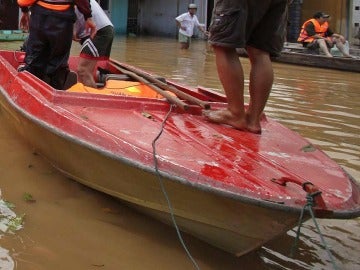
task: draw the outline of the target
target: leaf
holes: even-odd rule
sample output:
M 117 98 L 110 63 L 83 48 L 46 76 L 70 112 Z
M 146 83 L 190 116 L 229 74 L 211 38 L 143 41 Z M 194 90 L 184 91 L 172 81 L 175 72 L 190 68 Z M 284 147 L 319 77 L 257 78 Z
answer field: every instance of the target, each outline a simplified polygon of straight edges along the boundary
M 150 119 L 152 119 L 152 115 L 151 114 L 146 112 L 142 112 L 142 115 L 147 118 Z
M 36 201 L 30 193 L 24 193 L 23 195 L 23 199 L 27 202 L 36 202 Z
M 22 227 L 24 220 L 25 214 L 21 214 L 23 215 L 13 217 L 9 219 L 7 224 L 8 226 L 8 230 L 13 231 L 11 232 L 18 230 Z
M 301 149 L 303 152 L 312 152 L 316 151 L 316 148 L 311 144 L 309 144 L 305 146 Z

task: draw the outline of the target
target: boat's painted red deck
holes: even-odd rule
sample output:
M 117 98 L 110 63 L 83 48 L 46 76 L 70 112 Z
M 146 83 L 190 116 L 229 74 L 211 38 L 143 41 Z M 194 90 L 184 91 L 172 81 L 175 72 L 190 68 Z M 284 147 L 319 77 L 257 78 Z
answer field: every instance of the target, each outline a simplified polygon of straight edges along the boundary
M 190 109 L 187 113 L 175 108 L 168 118 L 163 132 L 156 145 L 156 152 L 159 158 L 159 169 L 166 173 L 206 187 L 256 199 L 270 201 L 296 208 L 302 207 L 307 202 L 301 184 L 310 181 L 322 191 L 322 195 L 328 208 L 337 211 L 351 211 L 360 207 L 359 189 L 339 166 L 320 150 L 311 145 L 307 140 L 271 119 L 264 118 L 262 123 L 263 131 L 262 136 L 207 122 L 202 116 L 199 108 Z M 32 116 L 45 123 L 50 127 L 116 156 L 127 159 L 153 168 L 152 142 L 161 130 L 162 124 L 171 106 L 163 100 L 130 97 L 75 93 L 56 91 L 25 73 L 20 74 L 8 67 L 10 73 L 1 75 L 0 81 L 3 86 L 7 80 L 18 80 L 10 87 L 5 89 L 17 105 Z M 287 179 L 287 186 L 282 186 L 272 180 Z M 211 100 L 210 96 L 195 92 L 195 96 Z M 16 61 L 11 61 L 11 54 L 2 54 L 16 67 Z M 226 104 L 213 102 L 212 107 L 222 107 Z

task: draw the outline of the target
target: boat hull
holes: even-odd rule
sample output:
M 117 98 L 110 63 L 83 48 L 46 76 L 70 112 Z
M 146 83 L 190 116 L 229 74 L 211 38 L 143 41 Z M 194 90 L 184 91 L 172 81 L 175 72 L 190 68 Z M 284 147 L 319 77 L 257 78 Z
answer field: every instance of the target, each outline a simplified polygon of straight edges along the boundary
M 323 55 L 317 55 L 288 51 L 290 52 L 283 51 L 279 57 L 273 57 L 272 61 L 280 63 L 299 65 L 313 67 L 331 69 L 354 72 L 360 72 L 360 59 L 356 58 L 334 57 L 327 57 Z
M 212 245 L 235 255 L 240 256 L 261 246 L 272 239 L 283 234 L 295 225 L 299 217 L 299 213 L 294 211 L 285 211 L 264 205 L 249 204 L 248 202 L 241 201 L 230 195 L 218 194 L 210 190 L 197 188 L 191 185 L 184 180 L 162 175 L 161 180 L 164 185 L 166 193 L 171 202 L 171 212 L 162 189 L 159 177 L 155 171 L 140 166 L 127 160 L 112 156 L 105 152 L 96 151 L 82 142 L 55 132 L 48 127 L 37 124 L 21 112 L 8 105 L 7 101 L 1 98 L 1 117 L 19 133 L 20 133 L 33 149 L 44 157 L 57 169 L 67 176 L 87 186 L 127 202 L 132 207 L 163 222 L 173 226 L 171 215 L 172 212 L 180 229 Z
M 356 57 L 352 58 L 334 56 L 336 57 L 327 57 L 324 55 L 315 54 L 307 53 L 305 49 L 293 48 L 289 48 L 282 51 L 280 56 L 271 58 L 272 62 L 295 65 L 336 70 L 354 72 L 360 72 L 360 58 Z M 245 49 L 238 48 L 237 52 L 240 57 L 248 57 L 247 53 Z

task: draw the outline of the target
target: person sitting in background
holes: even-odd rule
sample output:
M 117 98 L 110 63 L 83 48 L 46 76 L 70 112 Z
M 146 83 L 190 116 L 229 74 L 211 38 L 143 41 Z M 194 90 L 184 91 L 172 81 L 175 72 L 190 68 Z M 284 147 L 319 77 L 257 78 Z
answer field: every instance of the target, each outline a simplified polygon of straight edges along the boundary
M 302 43 L 304 47 L 311 49 L 319 49 L 328 57 L 333 57 L 329 50 L 335 45 L 339 50 L 345 57 L 352 57 L 345 49 L 346 39 L 341 35 L 333 32 L 329 27 L 329 22 L 328 22 L 330 15 L 326 14 L 323 12 L 318 12 L 314 14 L 313 18 L 308 20 L 303 24 L 297 41 Z
M 181 49 L 188 49 L 191 41 L 191 38 L 193 34 L 194 27 L 197 26 L 199 30 L 205 34 L 206 35 L 208 35 L 208 32 L 206 32 L 204 27 L 200 24 L 196 15 L 197 8 L 196 4 L 189 4 L 188 8 L 188 12 L 182 14 L 175 18 L 177 26 L 178 26 L 179 30 L 179 41 L 181 45 Z
M 98 60 L 105 60 L 109 59 L 114 36 L 114 30 L 112 22 L 110 20 L 99 4 L 94 0 L 90 0 L 90 3 L 92 12 L 92 16 L 96 26 L 96 34 L 94 38 L 90 38 L 90 33 L 85 28 L 85 19 L 82 13 L 76 8 L 75 10 L 77 17 L 76 23 L 74 25 L 74 40 L 80 42 L 82 46 L 80 54 L 80 59 L 77 70 L 78 80 L 86 86 L 97 88 L 94 78 L 94 70 Z

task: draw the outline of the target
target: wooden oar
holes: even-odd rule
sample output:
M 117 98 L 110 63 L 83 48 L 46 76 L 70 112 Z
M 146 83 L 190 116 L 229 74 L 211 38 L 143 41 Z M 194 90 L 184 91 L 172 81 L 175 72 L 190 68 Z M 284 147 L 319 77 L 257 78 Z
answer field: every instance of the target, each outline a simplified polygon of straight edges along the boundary
M 118 66 L 117 67 L 122 73 L 131 77 L 138 81 L 143 83 L 147 85 L 153 89 L 155 91 L 167 99 L 169 102 L 178 106 L 182 109 L 184 110 L 188 110 L 189 108 L 189 106 L 181 100 L 178 98 L 172 95 L 171 95 L 162 89 L 154 85 L 144 78 L 133 72 L 128 70 L 126 70 Z
M 197 98 L 186 93 L 152 76 L 144 72 L 142 72 L 134 68 L 124 65 L 119 62 L 115 60 L 111 60 L 118 68 L 125 69 L 138 75 L 155 84 L 162 89 L 165 90 L 169 91 L 173 93 L 179 97 L 192 103 L 200 106 L 205 109 L 210 109 L 210 104 Z

